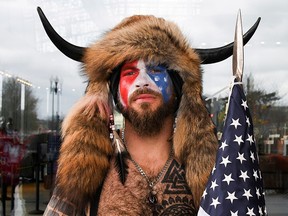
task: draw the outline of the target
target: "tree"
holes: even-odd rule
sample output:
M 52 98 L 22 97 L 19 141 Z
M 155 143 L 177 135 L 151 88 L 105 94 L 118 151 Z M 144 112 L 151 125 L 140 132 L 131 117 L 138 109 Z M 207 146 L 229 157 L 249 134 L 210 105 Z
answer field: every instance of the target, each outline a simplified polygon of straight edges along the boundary
M 253 119 L 254 131 L 255 136 L 265 136 L 269 134 L 270 127 L 266 127 L 269 125 L 274 121 L 272 116 L 276 117 L 273 114 L 272 109 L 275 105 L 276 102 L 281 99 L 278 95 L 277 91 L 269 92 L 267 93 L 264 89 L 258 88 L 256 88 L 254 84 L 254 80 L 251 74 L 247 76 L 246 81 L 246 88 L 245 88 L 248 105 Z
M 278 109 L 275 105 L 276 102 L 281 99 L 278 95 L 277 91 L 267 92 L 263 89 L 255 86 L 253 77 L 250 73 L 244 80 L 244 90 L 246 95 L 247 101 L 252 118 L 254 127 L 254 133 L 256 140 L 261 137 L 266 137 L 271 131 L 272 126 L 274 129 L 275 127 L 280 128 L 286 123 L 287 119 L 286 114 L 283 109 Z M 223 123 L 225 116 L 226 105 L 229 98 L 225 97 L 227 98 L 218 99 L 219 103 L 221 102 L 221 110 L 218 115 L 218 119 L 217 119 L 220 124 L 217 125 L 217 130 L 221 132 L 223 127 Z
M 21 83 L 14 77 L 12 78 L 4 78 L 2 88 L 2 105 L 1 116 L 5 119 L 7 123 L 10 122 L 11 129 L 18 131 L 21 129 Z M 37 121 L 37 110 L 36 112 L 38 100 L 33 94 L 31 87 L 25 85 L 25 95 L 24 114 L 23 112 L 24 118 L 24 135 L 37 129 L 38 125 Z

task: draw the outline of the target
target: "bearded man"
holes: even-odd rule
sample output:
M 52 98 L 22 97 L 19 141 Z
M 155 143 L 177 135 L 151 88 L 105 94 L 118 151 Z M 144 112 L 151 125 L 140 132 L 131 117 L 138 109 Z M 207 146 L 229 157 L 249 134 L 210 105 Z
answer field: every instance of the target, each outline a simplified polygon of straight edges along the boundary
M 197 215 L 201 196 L 215 160 L 216 152 L 218 146 L 213 124 L 202 98 L 202 77 L 200 64 L 219 62 L 232 55 L 233 43 L 226 46 L 209 50 L 192 49 L 178 27 L 173 23 L 160 18 L 138 15 L 127 18 L 107 33 L 97 42 L 86 48 L 76 46 L 69 43 L 59 36 L 52 27 L 39 7 L 39 15 L 46 31 L 53 43 L 67 56 L 83 63 L 84 72 L 89 80 L 86 92 L 66 117 L 62 126 L 63 142 L 60 151 L 55 189 L 44 215 Z M 114 107 L 123 114 L 125 125 L 118 136 L 114 129 L 113 114 Z M 259 21 L 244 35 L 244 44 L 250 39 L 258 26 Z M 111 104 L 113 97 L 115 106 Z

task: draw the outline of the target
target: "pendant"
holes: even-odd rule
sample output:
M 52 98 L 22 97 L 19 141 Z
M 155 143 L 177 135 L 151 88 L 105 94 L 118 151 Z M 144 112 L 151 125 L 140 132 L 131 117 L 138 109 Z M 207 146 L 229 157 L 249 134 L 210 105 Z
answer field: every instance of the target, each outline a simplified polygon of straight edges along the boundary
M 157 199 L 156 192 L 154 191 L 150 191 L 152 192 L 149 192 L 148 196 L 148 200 L 149 204 L 154 205 L 157 203 Z

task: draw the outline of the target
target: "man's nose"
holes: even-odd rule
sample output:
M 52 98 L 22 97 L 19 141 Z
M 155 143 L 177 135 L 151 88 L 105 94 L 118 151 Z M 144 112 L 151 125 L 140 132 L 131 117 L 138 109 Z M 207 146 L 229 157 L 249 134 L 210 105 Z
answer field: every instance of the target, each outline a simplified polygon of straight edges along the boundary
M 147 87 L 150 85 L 147 83 L 139 83 L 141 84 L 136 84 L 137 89 L 138 88 L 142 88 Z
M 148 76 L 147 74 L 140 74 L 135 81 L 135 84 L 136 88 L 142 88 L 147 87 L 145 88 L 149 87 L 150 84 L 149 84 L 151 81 Z

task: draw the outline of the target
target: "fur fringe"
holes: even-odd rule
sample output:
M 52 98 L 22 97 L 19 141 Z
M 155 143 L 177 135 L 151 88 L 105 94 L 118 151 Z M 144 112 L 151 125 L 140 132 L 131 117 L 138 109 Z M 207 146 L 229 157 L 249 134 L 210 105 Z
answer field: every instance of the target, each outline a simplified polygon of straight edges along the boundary
M 217 142 L 212 121 L 208 114 L 202 99 L 202 76 L 199 57 L 190 46 L 178 27 L 174 23 L 152 16 L 133 16 L 124 20 L 95 43 L 87 49 L 83 59 L 83 68 L 91 83 L 85 96 L 78 103 L 66 119 L 63 125 L 63 131 L 64 141 L 61 148 L 57 178 L 57 185 L 64 194 L 76 202 L 81 202 L 80 207 L 94 193 L 104 178 L 109 166 L 109 158 L 113 153 L 109 138 L 109 127 L 106 123 L 109 119 L 108 91 L 107 87 L 109 78 L 114 69 L 125 61 L 142 59 L 148 62 L 167 65 L 168 69 L 178 72 L 184 82 L 182 90 L 182 97 L 178 111 L 176 130 L 173 141 L 176 155 L 186 167 L 186 178 L 195 200 L 195 206 L 199 206 L 200 199 L 216 156 Z M 121 168 L 120 173 L 124 181 L 125 169 Z M 123 167 L 122 158 L 119 162 L 119 167 Z M 71 188 L 76 192 L 70 193 Z M 121 148 L 121 145 L 115 144 Z

